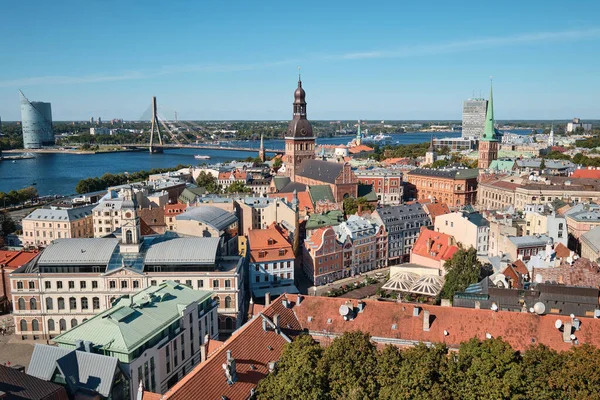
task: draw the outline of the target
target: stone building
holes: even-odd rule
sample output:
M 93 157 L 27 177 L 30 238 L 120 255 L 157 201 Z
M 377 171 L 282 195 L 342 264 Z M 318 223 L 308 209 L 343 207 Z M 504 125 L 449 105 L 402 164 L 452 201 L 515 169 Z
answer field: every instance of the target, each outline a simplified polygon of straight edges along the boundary
M 92 211 L 94 205 L 80 207 L 67 209 L 51 208 L 41 208 L 34 211 L 22 219 L 23 240 L 22 240 L 24 247 L 44 247 L 51 243 L 54 239 L 94 237 Z
M 421 168 L 417 168 L 407 174 L 407 178 L 408 184 L 406 189 L 407 193 L 405 196 L 410 199 L 415 199 L 421 202 L 433 202 L 435 201 L 448 204 L 450 208 L 460 207 L 466 205 L 475 204 L 477 193 L 477 184 L 478 169 L 454 168 L 439 169 Z

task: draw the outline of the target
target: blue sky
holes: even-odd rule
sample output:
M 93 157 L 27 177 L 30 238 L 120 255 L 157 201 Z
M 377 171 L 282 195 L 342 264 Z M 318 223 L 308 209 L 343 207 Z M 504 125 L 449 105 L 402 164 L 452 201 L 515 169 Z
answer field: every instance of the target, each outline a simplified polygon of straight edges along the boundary
M 168 110 L 177 110 L 181 119 L 290 119 L 298 65 L 301 69 L 311 119 L 461 119 L 462 100 L 482 91 L 486 97 L 489 91 L 489 75 L 494 77 L 495 114 L 498 119 L 533 119 L 600 118 L 598 103 L 600 52 L 600 2 L 596 1 L 412 1 L 164 1 L 4 1 L 0 26 L 0 116 L 4 120 L 20 120 L 18 88 L 32 100 L 51 101 L 55 120 L 87 119 L 93 117 L 138 119 L 148 107 L 152 96 L 156 95 L 165 118 L 172 118 Z

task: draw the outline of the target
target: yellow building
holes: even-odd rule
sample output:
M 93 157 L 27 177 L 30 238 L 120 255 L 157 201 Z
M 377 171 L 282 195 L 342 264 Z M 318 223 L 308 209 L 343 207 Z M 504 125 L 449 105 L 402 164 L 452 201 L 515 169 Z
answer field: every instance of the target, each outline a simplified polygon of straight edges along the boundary
M 86 206 L 70 209 L 42 208 L 34 211 L 22 220 L 23 236 L 22 242 L 25 247 L 34 246 L 39 246 L 44 247 L 51 243 L 54 239 L 93 237 L 93 229 L 92 210 L 94 206 Z

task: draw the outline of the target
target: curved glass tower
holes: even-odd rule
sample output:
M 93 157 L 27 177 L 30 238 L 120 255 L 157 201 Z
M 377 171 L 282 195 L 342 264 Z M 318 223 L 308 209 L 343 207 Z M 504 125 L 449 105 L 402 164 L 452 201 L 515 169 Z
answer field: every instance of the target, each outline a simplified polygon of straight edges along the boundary
M 54 136 L 52 128 L 52 119 L 51 104 L 43 102 L 30 102 L 21 91 L 20 93 L 21 115 L 24 148 L 29 149 L 42 148 L 40 147 L 55 145 Z

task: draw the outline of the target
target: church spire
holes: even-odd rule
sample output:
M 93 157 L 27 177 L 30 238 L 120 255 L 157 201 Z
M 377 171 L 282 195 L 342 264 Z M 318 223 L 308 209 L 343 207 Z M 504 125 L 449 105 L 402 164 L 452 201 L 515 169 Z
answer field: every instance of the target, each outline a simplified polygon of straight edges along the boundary
M 491 81 L 490 77 L 490 96 L 487 107 L 486 116 L 485 128 L 483 133 L 482 140 L 487 141 L 498 141 L 498 133 L 494 126 L 495 124 L 493 106 L 493 90 Z
M 260 140 L 260 144 L 259 153 L 258 155 L 262 162 L 266 161 L 265 160 L 265 152 L 264 145 L 263 134 L 261 132 Z

